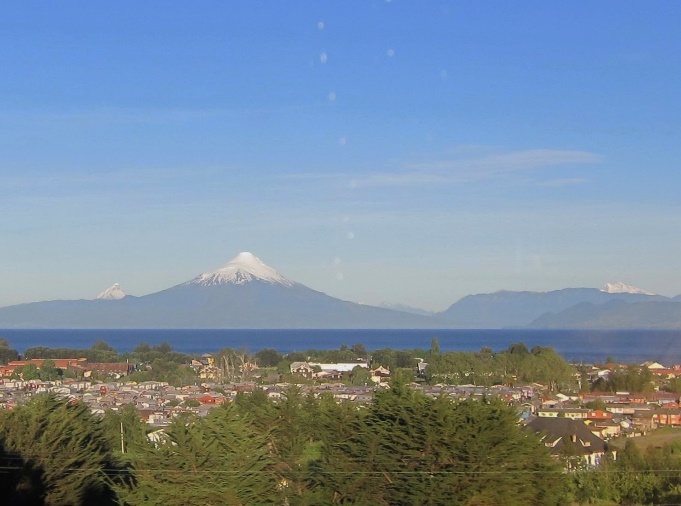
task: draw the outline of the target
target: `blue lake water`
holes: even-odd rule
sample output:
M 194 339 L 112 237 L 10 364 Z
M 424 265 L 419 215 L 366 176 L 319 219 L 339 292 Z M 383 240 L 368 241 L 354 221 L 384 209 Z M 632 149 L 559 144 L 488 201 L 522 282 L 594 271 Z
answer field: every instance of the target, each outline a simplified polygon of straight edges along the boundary
M 645 360 L 655 360 L 667 365 L 681 362 L 681 331 L 616 330 L 608 331 L 556 330 L 452 330 L 414 329 L 392 330 L 313 330 L 309 329 L 201 330 L 136 330 L 122 329 L 118 330 L 9 329 L 0 331 L 0 337 L 8 338 L 11 346 L 22 352 L 27 348 L 36 346 L 88 348 L 100 338 L 121 352 L 131 351 L 140 343 L 156 345 L 166 341 L 177 351 L 188 353 L 214 352 L 224 348 L 243 348 L 253 352 L 270 347 L 281 352 L 302 351 L 309 349 L 336 349 L 343 345 L 364 344 L 369 351 L 386 347 L 398 349 L 429 348 L 433 337 L 437 337 L 442 351 L 477 351 L 485 345 L 496 351 L 506 349 L 511 343 L 523 342 L 530 348 L 536 345 L 552 347 L 568 360 L 582 362 L 601 361 L 610 356 L 621 362 L 641 362 Z

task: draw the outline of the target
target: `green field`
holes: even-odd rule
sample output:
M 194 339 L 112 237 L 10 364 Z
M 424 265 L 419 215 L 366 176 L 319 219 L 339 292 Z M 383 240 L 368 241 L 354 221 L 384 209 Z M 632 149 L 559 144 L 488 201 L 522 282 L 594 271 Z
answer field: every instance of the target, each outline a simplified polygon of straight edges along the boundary
M 644 450 L 650 446 L 656 447 L 660 447 L 673 442 L 681 441 L 681 428 L 664 427 L 646 435 L 640 437 L 630 438 L 640 450 Z M 626 442 L 629 438 L 620 438 L 611 442 L 613 446 L 619 449 L 623 449 Z

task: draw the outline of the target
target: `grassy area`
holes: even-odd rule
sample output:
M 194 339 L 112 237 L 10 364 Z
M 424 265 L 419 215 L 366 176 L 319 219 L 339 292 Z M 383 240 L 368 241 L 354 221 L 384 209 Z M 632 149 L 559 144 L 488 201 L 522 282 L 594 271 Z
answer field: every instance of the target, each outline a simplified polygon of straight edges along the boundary
M 640 450 L 645 450 L 648 446 L 660 447 L 673 442 L 681 442 L 681 428 L 664 427 L 644 436 L 632 438 L 631 439 Z M 628 439 L 626 438 L 619 438 L 619 439 L 612 441 L 613 446 L 622 449 Z

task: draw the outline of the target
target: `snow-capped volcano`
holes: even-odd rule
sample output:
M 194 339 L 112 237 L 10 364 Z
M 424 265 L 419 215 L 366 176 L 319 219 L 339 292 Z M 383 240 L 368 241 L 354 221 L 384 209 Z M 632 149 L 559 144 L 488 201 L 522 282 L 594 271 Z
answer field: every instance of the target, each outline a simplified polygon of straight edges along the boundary
M 620 293 L 639 294 L 644 295 L 655 295 L 652 293 L 648 292 L 636 287 L 626 284 L 622 282 L 618 282 L 614 283 L 607 283 L 603 285 L 600 290 L 606 293 L 611 293 L 615 294 Z
M 296 284 L 293 281 L 289 280 L 270 267 L 266 265 L 258 258 L 250 252 L 241 252 L 220 269 L 214 271 L 201 274 L 185 284 L 198 284 L 204 286 L 227 284 L 241 285 L 249 282 L 258 281 L 274 284 L 279 284 L 287 286 L 292 286 Z
M 114 283 L 112 286 L 97 295 L 96 300 L 119 300 L 125 297 L 126 294 L 121 287 L 119 283 Z

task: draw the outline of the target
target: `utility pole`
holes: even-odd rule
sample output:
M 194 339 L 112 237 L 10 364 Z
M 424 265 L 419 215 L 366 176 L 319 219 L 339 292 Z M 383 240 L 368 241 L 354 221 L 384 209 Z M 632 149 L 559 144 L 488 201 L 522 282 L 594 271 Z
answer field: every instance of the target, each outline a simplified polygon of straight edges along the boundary
M 124 444 L 124 438 L 123 423 L 121 420 L 120 425 L 120 429 L 121 447 L 121 452 L 124 453 L 125 453 Z

